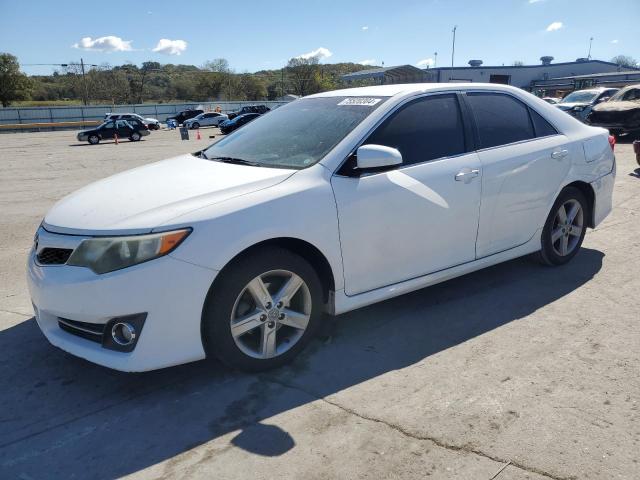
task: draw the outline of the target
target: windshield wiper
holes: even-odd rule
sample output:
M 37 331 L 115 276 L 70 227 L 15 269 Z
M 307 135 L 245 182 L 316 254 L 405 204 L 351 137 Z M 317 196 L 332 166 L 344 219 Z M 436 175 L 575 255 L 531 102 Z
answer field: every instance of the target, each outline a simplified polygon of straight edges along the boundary
M 221 156 L 223 157 L 212 157 L 208 159 L 212 160 L 216 160 L 224 163 L 228 163 L 253 166 L 259 167 L 262 166 L 260 163 L 239 158 L 231 157 L 227 157 Z

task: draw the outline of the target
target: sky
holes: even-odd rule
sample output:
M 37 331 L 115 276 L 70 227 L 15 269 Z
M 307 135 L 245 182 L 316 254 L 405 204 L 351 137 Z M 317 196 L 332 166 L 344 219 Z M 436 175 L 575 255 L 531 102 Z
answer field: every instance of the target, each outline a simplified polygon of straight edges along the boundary
M 589 39 L 593 37 L 592 58 L 607 60 L 620 53 L 640 59 L 640 0 L 619 0 L 605 4 L 600 0 L 344 0 L 198 1 L 181 2 L 160 0 L 145 2 L 112 0 L 101 2 L 57 0 L 0 0 L 0 50 L 17 56 L 25 73 L 32 74 L 49 74 L 57 67 L 32 65 L 76 62 L 83 58 L 85 63 L 118 65 L 129 62 L 139 64 L 148 60 L 165 63 L 201 65 L 214 58 L 225 58 L 236 72 L 246 72 L 281 68 L 292 57 L 318 54 L 323 63 L 351 62 L 389 66 L 407 64 L 425 67 L 451 65 L 452 29 L 456 24 L 455 66 L 464 66 L 471 59 L 482 59 L 485 65 L 509 65 L 516 61 L 537 65 L 542 55 L 552 55 L 556 62 L 571 61 L 588 55 Z

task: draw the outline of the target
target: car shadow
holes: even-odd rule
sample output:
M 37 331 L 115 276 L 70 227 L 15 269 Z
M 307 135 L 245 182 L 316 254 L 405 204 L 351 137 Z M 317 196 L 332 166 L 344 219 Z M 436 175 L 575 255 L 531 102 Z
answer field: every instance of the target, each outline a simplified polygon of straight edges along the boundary
M 216 361 L 209 360 L 148 373 L 126 374 L 93 365 L 50 346 L 32 318 L 0 332 L 0 470 L 8 478 L 113 478 L 130 474 L 167 460 L 226 434 L 222 442 L 264 457 L 277 456 L 297 447 L 295 437 L 270 420 L 274 416 L 423 360 L 430 356 L 522 318 L 580 288 L 601 270 L 604 253 L 583 248 L 570 264 L 556 268 L 543 267 L 524 257 L 337 317 L 327 317 L 322 334 L 291 366 L 256 376 L 228 370 Z
M 114 145 L 115 141 L 111 140 L 109 141 L 101 140 L 99 143 L 95 144 L 90 144 L 87 142 L 81 143 L 69 144 L 70 147 L 94 147 L 104 145 Z M 127 139 L 119 140 L 119 143 L 138 143 L 146 141 L 144 140 L 146 139 L 142 138 L 136 142 L 133 142 Z

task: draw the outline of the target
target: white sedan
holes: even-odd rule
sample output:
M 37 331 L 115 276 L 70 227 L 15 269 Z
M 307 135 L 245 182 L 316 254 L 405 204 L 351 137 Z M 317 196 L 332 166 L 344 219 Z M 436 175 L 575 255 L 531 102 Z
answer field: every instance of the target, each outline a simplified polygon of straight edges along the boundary
M 228 119 L 228 115 L 216 112 L 205 112 L 185 121 L 184 126 L 191 129 L 197 129 L 203 126 L 219 126 L 219 124 Z
M 585 125 L 551 105 L 517 88 L 491 84 L 413 84 L 377 86 L 327 92 L 297 100 L 255 120 L 196 155 L 183 155 L 116 175 L 81 189 L 58 202 L 44 218 L 28 260 L 28 283 L 38 325 L 52 344 L 95 363 L 123 371 L 145 371 L 215 356 L 233 367 L 254 371 L 277 367 L 295 357 L 312 338 L 326 314 L 340 314 L 533 252 L 548 266 L 564 265 L 578 254 L 587 228 L 595 227 L 610 213 L 616 161 L 607 131 Z

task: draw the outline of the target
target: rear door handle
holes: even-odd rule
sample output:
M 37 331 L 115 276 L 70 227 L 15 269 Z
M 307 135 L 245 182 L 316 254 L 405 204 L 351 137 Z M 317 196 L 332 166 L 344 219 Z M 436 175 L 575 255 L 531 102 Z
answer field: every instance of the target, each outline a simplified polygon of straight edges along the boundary
M 479 175 L 479 169 L 463 168 L 462 170 L 455 175 L 454 179 L 457 181 L 462 181 L 468 184 L 471 180 Z
M 553 151 L 551 154 L 551 157 L 555 159 L 561 159 L 567 156 L 568 154 L 568 150 L 564 149 L 560 150 Z

